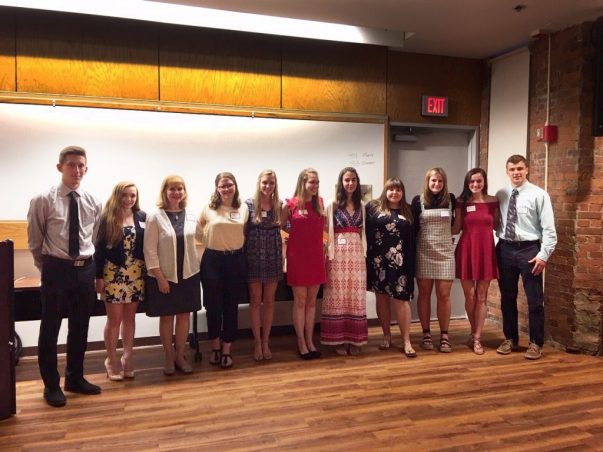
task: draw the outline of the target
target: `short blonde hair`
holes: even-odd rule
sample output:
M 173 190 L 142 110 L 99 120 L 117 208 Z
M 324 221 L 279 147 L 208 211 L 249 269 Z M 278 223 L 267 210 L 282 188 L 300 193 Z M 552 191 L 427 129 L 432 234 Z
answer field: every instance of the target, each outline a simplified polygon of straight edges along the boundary
M 183 185 L 184 190 L 184 194 L 183 198 L 179 201 L 179 208 L 183 209 L 186 208 L 187 202 L 187 193 L 186 186 L 184 180 L 181 176 L 175 175 L 170 175 L 165 177 L 162 183 L 158 200 L 156 204 L 160 209 L 165 209 L 169 207 L 169 202 L 167 196 L 167 191 L 170 185 L 179 183 Z

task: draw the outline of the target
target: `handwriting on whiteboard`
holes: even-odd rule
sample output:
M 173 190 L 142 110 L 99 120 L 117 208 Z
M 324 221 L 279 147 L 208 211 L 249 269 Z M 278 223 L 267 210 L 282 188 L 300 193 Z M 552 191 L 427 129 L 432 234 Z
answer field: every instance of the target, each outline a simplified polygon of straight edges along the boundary
M 350 153 L 346 156 L 348 156 L 348 164 L 351 166 L 366 166 L 375 164 L 374 153 L 368 152 L 363 152 L 361 153 Z

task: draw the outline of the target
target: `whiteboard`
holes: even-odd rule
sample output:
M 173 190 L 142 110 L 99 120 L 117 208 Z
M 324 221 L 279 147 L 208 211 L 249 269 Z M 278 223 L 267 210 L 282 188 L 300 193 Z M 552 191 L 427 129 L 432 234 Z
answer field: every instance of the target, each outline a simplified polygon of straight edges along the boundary
M 320 195 L 326 200 L 334 196 L 334 188 L 339 171 L 346 166 L 355 166 L 363 184 L 371 184 L 374 197 L 381 192 L 384 173 L 384 124 L 244 117 L 75 107 L 10 104 L 0 104 L 0 184 L 0 220 L 21 220 L 26 218 L 30 198 L 60 181 L 60 173 L 55 169 L 60 150 L 69 145 L 83 146 L 87 151 L 89 170 L 82 183 L 83 187 L 104 202 L 108 198 L 115 183 L 122 180 L 132 180 L 139 188 L 141 209 L 152 211 L 158 198 L 161 181 L 169 174 L 180 174 L 186 182 L 189 199 L 189 209 L 198 213 L 207 202 L 214 188 L 214 178 L 219 171 L 231 171 L 237 179 L 242 200 L 253 195 L 259 171 L 269 168 L 277 172 L 280 198 L 292 197 L 298 174 L 303 168 L 312 167 L 318 170 L 321 183 Z

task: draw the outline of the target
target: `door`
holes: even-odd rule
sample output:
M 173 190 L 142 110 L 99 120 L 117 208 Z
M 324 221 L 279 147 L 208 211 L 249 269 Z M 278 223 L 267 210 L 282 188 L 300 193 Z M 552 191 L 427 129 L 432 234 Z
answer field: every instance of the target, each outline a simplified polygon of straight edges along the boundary
M 435 126 L 427 127 L 391 124 L 390 129 L 390 136 L 388 162 L 388 177 L 397 176 L 404 182 L 407 193 L 406 200 L 410 203 L 413 197 L 422 192 L 425 174 L 431 167 L 442 167 L 446 173 L 448 181 L 448 190 L 457 196 L 461 193 L 465 173 L 475 165 L 477 153 L 476 145 L 477 141 L 477 133 L 475 128 L 439 128 Z M 464 296 L 459 280 L 455 280 L 451 291 L 452 318 L 466 318 L 464 306 Z M 417 292 L 415 287 L 415 302 L 411 303 L 413 320 L 418 319 L 416 306 Z M 432 319 L 436 319 L 436 299 L 434 290 L 432 297 Z
M 16 385 L 15 380 L 14 339 L 13 294 L 13 280 L 14 276 L 13 265 L 13 243 L 9 240 L 0 242 L 0 419 L 4 419 L 16 413 Z

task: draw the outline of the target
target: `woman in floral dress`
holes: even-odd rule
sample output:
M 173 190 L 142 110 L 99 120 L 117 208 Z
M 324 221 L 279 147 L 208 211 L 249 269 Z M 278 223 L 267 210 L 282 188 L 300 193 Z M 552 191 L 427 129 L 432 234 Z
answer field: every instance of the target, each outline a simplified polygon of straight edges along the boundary
M 390 327 L 391 319 L 390 305 L 393 301 L 399 327 L 403 341 L 402 350 L 409 359 L 417 356 L 410 341 L 410 324 L 411 316 L 410 301 L 413 295 L 414 261 L 414 231 L 412 225 L 412 213 L 406 201 L 404 184 L 397 178 L 391 178 L 386 181 L 380 197 L 367 205 L 366 231 L 367 245 L 367 288 L 376 294 L 377 314 L 383 330 L 383 340 L 379 347 L 383 350 L 390 348 L 392 343 Z

